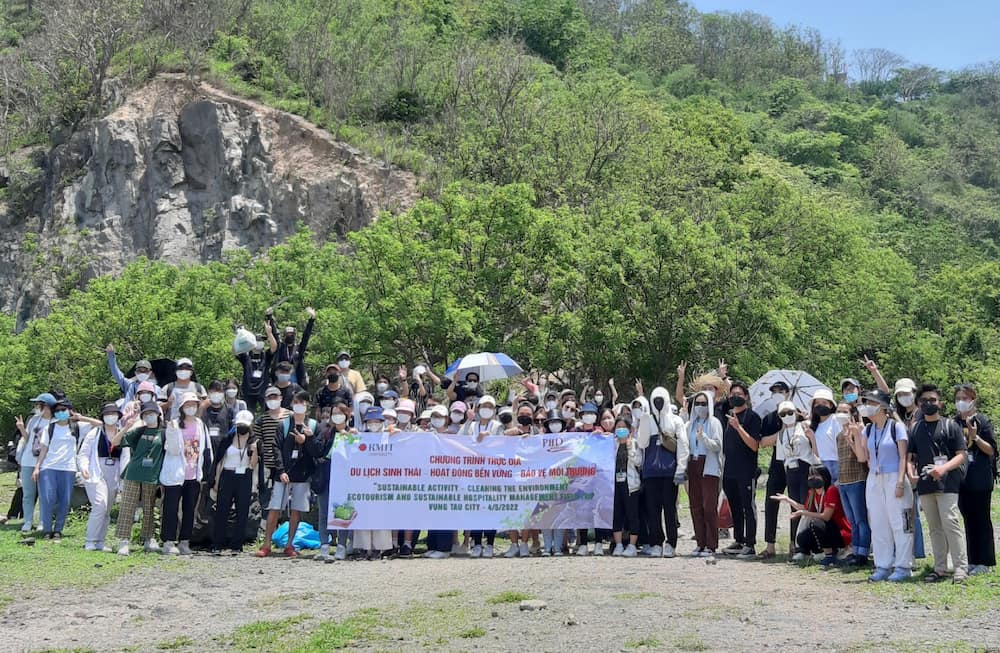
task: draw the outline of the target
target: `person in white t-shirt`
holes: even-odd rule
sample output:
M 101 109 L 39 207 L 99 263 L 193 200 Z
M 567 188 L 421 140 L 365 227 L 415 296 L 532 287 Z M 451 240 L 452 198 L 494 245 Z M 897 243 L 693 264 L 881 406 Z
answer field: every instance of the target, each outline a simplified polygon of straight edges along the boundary
M 16 427 L 20 434 L 16 449 L 15 460 L 19 466 L 19 472 L 22 491 L 22 507 L 24 522 L 20 532 L 25 533 L 31 532 L 34 522 L 35 505 L 38 498 L 38 490 L 33 474 L 41 447 L 42 433 L 47 430 L 52 417 L 52 408 L 57 400 L 51 393 L 43 393 L 30 400 L 35 403 L 34 415 L 25 423 L 22 417 L 18 416 L 16 420 Z
M 834 485 L 838 480 L 838 457 L 837 438 L 841 432 L 842 427 L 839 421 L 832 416 L 836 411 L 837 405 L 830 390 L 822 388 L 815 392 L 812 400 L 810 429 L 814 432 L 817 454 L 822 464 L 830 472 Z

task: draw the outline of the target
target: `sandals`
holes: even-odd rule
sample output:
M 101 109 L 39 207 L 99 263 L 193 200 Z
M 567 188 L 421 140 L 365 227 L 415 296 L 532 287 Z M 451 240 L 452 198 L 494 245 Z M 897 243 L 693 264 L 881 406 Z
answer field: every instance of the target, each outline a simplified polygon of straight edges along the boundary
M 770 552 L 765 550 L 757 554 L 756 558 L 759 560 L 768 560 L 776 558 L 776 552 Z
M 923 581 L 927 583 L 936 583 L 945 580 L 945 577 L 937 573 L 932 571 L 923 578 Z

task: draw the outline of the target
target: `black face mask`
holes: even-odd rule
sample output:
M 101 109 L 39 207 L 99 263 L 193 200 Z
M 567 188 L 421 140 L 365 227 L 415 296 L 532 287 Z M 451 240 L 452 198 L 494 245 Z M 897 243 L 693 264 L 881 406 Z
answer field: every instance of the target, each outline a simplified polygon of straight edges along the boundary
M 738 408 L 746 405 L 747 401 L 745 397 L 735 395 L 730 397 L 730 404 L 734 407 Z
M 499 420 L 502 424 L 506 425 L 510 424 L 513 420 L 513 415 L 508 413 L 504 413 L 499 416 Z
M 294 344 L 295 340 L 295 334 L 293 333 L 287 333 L 289 334 L 285 334 L 285 338 L 284 339 L 286 344 Z
M 331 374 L 327 376 L 327 382 L 331 384 L 334 384 L 338 382 L 340 378 L 339 375 L 335 374 Z
M 824 482 L 822 478 L 816 477 L 809 477 L 807 483 L 808 481 L 808 487 L 814 489 L 820 489 L 824 487 Z
M 661 397 L 657 397 L 653 400 L 653 404 L 657 411 L 662 411 L 664 406 L 664 401 Z
M 921 405 L 921 409 L 924 414 L 929 416 L 933 416 L 939 413 L 940 408 L 937 404 L 933 403 L 924 403 Z
M 244 426 L 240 425 L 236 429 L 237 434 L 244 435 L 250 433 L 250 429 L 251 430 L 249 426 Z
M 825 417 L 830 415 L 834 410 L 828 406 L 824 405 L 820 405 L 815 408 L 815 414 L 820 417 Z
M 526 415 L 521 415 L 517 417 L 518 423 L 522 426 L 528 426 L 532 424 L 533 420 L 532 416 Z

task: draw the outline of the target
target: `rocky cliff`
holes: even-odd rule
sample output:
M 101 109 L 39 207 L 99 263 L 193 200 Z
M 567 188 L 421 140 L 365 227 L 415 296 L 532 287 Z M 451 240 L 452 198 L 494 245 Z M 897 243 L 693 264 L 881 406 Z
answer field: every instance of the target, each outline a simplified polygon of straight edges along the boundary
M 373 221 L 381 211 L 397 212 L 409 208 L 417 198 L 414 175 L 366 156 L 297 116 L 277 111 L 204 85 L 192 87 L 182 76 L 164 75 L 126 97 L 117 109 L 48 149 L 24 153 L 39 169 L 36 183 L 22 190 L 22 202 L 0 203 L 0 309 L 17 314 L 19 324 L 46 311 L 54 299 L 98 275 L 117 273 L 140 256 L 172 262 L 205 262 L 219 259 L 224 250 L 238 248 L 258 252 L 282 241 L 304 221 L 320 239 L 336 239 Z

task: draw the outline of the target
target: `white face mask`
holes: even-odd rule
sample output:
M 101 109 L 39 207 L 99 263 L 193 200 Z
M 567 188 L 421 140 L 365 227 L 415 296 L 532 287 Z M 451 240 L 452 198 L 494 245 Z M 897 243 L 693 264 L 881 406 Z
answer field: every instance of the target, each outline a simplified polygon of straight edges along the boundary
M 481 408 L 479 411 L 479 415 L 481 419 L 488 420 L 493 418 L 495 414 L 495 410 L 491 408 Z
M 790 415 L 786 415 L 781 418 L 782 422 L 787 426 L 792 426 L 796 424 L 797 420 L 797 416 L 794 414 Z
M 400 425 L 408 425 L 411 420 L 411 415 L 404 413 L 399 413 L 397 420 Z
M 181 409 L 185 415 L 190 417 L 196 415 L 198 410 L 197 406 L 186 406 Z
M 366 423 L 366 428 L 368 432 L 380 432 L 382 429 L 382 422 L 375 421 Z
M 787 399 L 784 393 L 776 392 L 771 395 L 772 400 L 775 404 L 779 404 Z
M 596 423 L 597 418 L 596 414 L 586 413 L 582 415 L 582 420 L 584 424 L 591 425 Z
M 857 407 L 860 416 L 866 418 L 870 418 L 874 416 L 878 409 L 876 407 L 865 404 L 863 404 Z
M 230 399 L 236 398 L 238 394 L 238 388 L 229 388 L 225 390 L 225 396 Z
M 350 361 L 348 360 L 340 360 L 342 361 L 338 361 L 338 365 L 342 370 L 346 370 L 350 368 Z
M 346 423 L 347 417 L 342 413 L 334 413 L 332 416 L 332 423 L 339 425 Z
M 110 414 L 108 415 L 104 415 L 102 419 L 104 424 L 108 426 L 112 426 L 117 424 L 119 420 L 117 415 Z
M 386 392 L 389 388 L 389 384 L 387 383 L 378 383 L 376 386 L 378 393 L 382 393 Z
M 40 416 L 42 413 L 42 409 L 36 407 L 36 408 L 33 409 L 33 414 L 36 416 Z
M 595 403 L 599 405 L 603 403 L 605 397 L 601 394 L 595 394 L 594 399 Z
M 301 403 L 297 403 L 292 405 L 292 411 L 296 414 L 305 414 L 307 410 L 307 406 Z
M 150 427 L 155 427 L 158 422 L 158 416 L 155 414 L 147 414 L 143 416 L 143 420 L 146 425 Z
M 177 370 L 176 375 L 179 380 L 185 381 L 190 379 L 192 375 L 192 370 Z
M 560 433 L 563 429 L 563 424 L 560 422 L 553 422 L 548 425 L 549 432 L 554 433 Z
M 266 400 L 266 405 L 268 409 L 273 410 L 279 408 L 281 404 L 281 400 Z
M 956 406 L 957 410 L 961 413 L 968 413 L 972 411 L 976 402 L 968 400 L 956 400 Z
M 385 400 L 380 400 L 380 404 L 383 409 L 390 409 L 395 408 L 396 402 L 392 399 Z
M 451 412 L 451 419 L 453 423 L 457 423 L 463 421 L 464 417 L 464 413 L 458 412 Z
M 575 414 L 573 410 L 562 409 L 561 414 L 562 418 L 567 420 L 575 418 Z
M 367 411 L 367 409 L 371 407 L 372 405 L 371 403 L 366 401 L 367 402 L 361 402 L 358 404 L 360 412 L 363 414 Z
M 222 403 L 224 397 L 224 393 L 214 392 L 209 395 L 210 402 L 214 405 L 218 405 Z
M 696 418 L 701 419 L 705 419 L 708 415 L 708 406 L 694 406 L 694 414 Z
M 900 393 L 896 398 L 899 405 L 908 408 L 914 405 L 914 398 L 912 394 L 908 394 Z
M 150 375 L 148 373 L 142 372 L 144 373 L 136 373 L 136 379 L 140 382 L 144 382 L 148 380 Z
M 838 412 L 834 414 L 834 417 L 842 426 L 847 424 L 850 420 L 850 415 L 847 413 Z
M 643 414 L 643 408 L 640 406 L 635 406 L 631 408 L 631 412 L 634 420 L 640 418 Z
M 556 406 L 556 401 L 552 400 L 550 400 L 545 402 L 545 406 L 547 410 L 551 410 L 555 408 Z
M 153 395 L 149 393 L 142 393 L 138 395 L 138 398 L 141 403 L 145 403 L 153 401 Z
M 283 373 L 276 374 L 276 378 L 279 383 L 283 383 L 290 382 L 291 378 L 291 374 Z
M 446 419 L 441 417 L 435 417 L 431 419 L 431 424 L 435 429 L 439 429 L 445 426 L 446 423 Z

